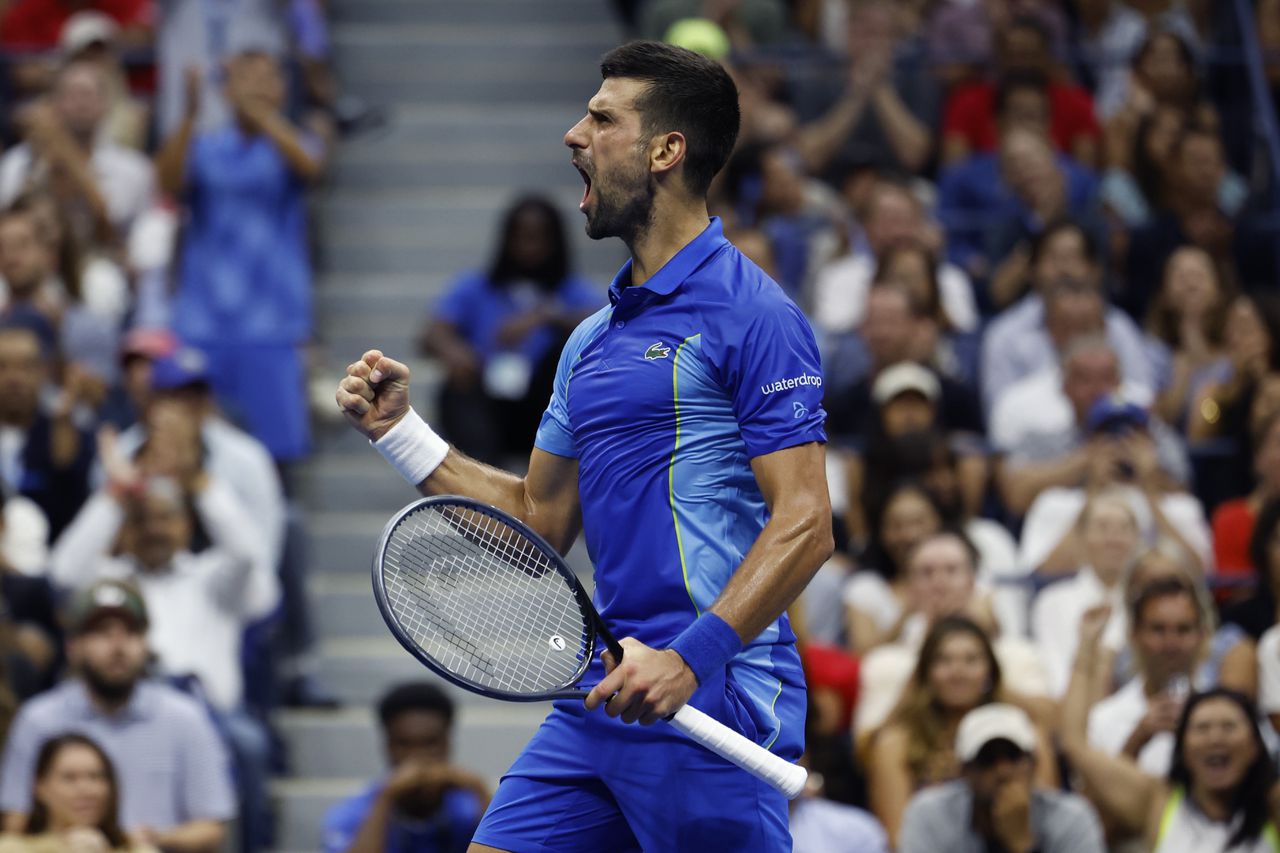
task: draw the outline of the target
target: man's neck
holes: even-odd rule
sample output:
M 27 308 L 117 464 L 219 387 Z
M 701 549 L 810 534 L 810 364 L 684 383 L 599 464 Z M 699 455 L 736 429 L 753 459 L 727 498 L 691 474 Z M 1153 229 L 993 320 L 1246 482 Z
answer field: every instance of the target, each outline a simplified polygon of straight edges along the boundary
M 670 202 L 656 206 L 649 227 L 628 244 L 632 258 L 631 284 L 636 285 L 644 284 L 681 250 L 702 233 L 708 225 L 709 217 L 704 199 L 699 198 L 685 203 Z

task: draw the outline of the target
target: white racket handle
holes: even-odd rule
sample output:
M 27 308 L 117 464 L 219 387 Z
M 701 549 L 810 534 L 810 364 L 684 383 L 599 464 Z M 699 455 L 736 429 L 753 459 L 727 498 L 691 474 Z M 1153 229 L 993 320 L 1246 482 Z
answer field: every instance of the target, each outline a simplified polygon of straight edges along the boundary
M 795 799 L 805 787 L 808 773 L 805 769 L 778 756 L 695 708 L 685 704 L 669 721 L 673 727 L 704 747 L 754 775 L 769 784 L 790 799 Z

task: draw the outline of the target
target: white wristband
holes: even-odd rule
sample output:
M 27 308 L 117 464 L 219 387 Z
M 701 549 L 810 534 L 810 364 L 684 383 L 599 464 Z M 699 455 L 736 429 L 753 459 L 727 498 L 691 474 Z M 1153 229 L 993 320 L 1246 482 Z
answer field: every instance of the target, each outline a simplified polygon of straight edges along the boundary
M 433 473 L 446 457 L 449 451 L 449 444 L 435 433 L 411 407 L 406 415 L 378 440 L 369 442 L 409 483 L 415 487 Z

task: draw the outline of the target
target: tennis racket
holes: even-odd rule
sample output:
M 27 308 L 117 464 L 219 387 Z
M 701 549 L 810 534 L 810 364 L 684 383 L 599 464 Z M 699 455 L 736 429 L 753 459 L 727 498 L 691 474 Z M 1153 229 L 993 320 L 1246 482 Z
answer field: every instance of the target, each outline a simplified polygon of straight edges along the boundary
M 574 573 L 548 543 L 518 520 L 497 509 L 466 498 L 442 496 L 418 500 L 399 511 L 386 526 L 376 551 L 372 573 L 376 602 L 390 630 L 402 646 L 433 671 L 457 686 L 489 697 L 509 701 L 539 701 L 585 697 L 588 692 L 578 686 L 601 640 L 619 662 L 624 650 L 610 634 Z M 690 738 L 795 799 L 808 778 L 806 770 L 779 757 L 688 704 L 669 718 L 670 724 Z

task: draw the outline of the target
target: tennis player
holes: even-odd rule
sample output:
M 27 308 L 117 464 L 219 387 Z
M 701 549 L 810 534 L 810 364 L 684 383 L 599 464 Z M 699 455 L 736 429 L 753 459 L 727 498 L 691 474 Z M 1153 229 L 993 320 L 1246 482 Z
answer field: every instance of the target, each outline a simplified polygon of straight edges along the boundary
M 610 287 L 610 304 L 579 325 L 563 349 L 553 392 L 524 478 L 487 467 L 448 447 L 410 407 L 408 368 L 374 349 L 350 365 L 335 397 L 349 420 L 424 494 L 455 493 L 490 503 L 521 519 L 563 553 L 582 528 L 595 568 L 595 605 L 626 651 L 620 666 L 606 652 L 583 680 L 598 682 L 584 702 L 559 702 L 503 779 L 474 839 L 471 851 L 790 851 L 787 801 L 771 787 L 657 722 L 688 702 L 790 761 L 800 758 L 806 690 L 793 635 L 784 612 L 832 550 L 818 352 L 808 321 L 777 285 L 725 240 L 719 220 L 709 217 L 705 193 L 734 147 L 740 121 L 736 87 L 720 65 L 677 47 L 638 41 L 613 50 L 602 59 L 602 85 L 564 140 L 587 187 L 580 205 L 591 238 L 620 237 L 632 252 Z

